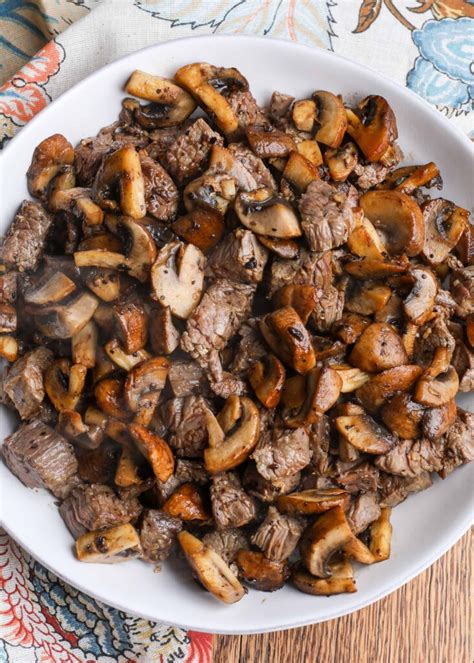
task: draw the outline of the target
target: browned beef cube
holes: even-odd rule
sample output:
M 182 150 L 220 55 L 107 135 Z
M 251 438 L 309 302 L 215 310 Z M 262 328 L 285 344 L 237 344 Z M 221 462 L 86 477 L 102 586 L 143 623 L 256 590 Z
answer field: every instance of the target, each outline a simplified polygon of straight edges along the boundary
M 281 514 L 274 506 L 270 506 L 264 521 L 260 525 L 258 529 L 252 537 L 251 542 L 262 550 L 267 558 L 276 561 L 282 561 L 286 559 L 294 552 L 305 526 L 304 519 Z
M 177 213 L 179 194 L 175 184 L 171 178 L 162 166 L 151 158 L 145 151 L 140 151 L 140 161 L 145 184 L 145 197 L 147 212 L 159 220 L 168 222 L 174 219 Z
M 0 262 L 13 266 L 20 271 L 37 269 L 44 252 L 47 235 L 53 219 L 39 203 L 24 200 L 12 223 L 7 231 L 0 249 Z
M 212 478 L 212 483 L 210 491 L 213 516 L 218 529 L 225 529 L 233 527 L 240 527 L 252 521 L 256 515 L 256 504 L 254 499 L 243 490 L 238 474 L 231 472 L 214 475 Z
M 43 380 L 43 376 L 46 369 L 53 360 L 53 355 L 52 351 L 45 347 L 40 346 L 29 352 L 19 359 L 11 366 L 3 383 L 4 390 L 11 400 L 18 411 L 22 419 L 28 419 L 38 414 L 45 395 Z
M 258 240 L 254 233 L 249 230 L 239 228 L 225 237 L 214 249 L 208 260 L 207 273 L 216 278 L 226 278 L 241 283 L 259 283 L 263 277 L 263 273 L 268 257 L 268 252 Z
M 168 401 L 163 405 L 160 412 L 163 424 L 172 434 L 169 440 L 169 444 L 178 456 L 193 457 L 200 457 L 207 444 L 206 412 L 208 408 L 208 402 L 201 396 L 192 395 L 184 398 L 175 398 Z
M 198 118 L 189 126 L 184 129 L 169 146 L 163 158 L 163 162 L 168 171 L 177 182 L 182 183 L 198 176 L 206 167 L 209 155 L 211 150 L 214 145 L 223 145 L 223 139 L 220 134 L 212 130 L 204 119 Z
M 145 510 L 139 530 L 140 539 L 145 559 L 153 562 L 162 561 L 168 557 L 175 542 L 177 534 L 182 530 L 182 521 L 158 510 Z

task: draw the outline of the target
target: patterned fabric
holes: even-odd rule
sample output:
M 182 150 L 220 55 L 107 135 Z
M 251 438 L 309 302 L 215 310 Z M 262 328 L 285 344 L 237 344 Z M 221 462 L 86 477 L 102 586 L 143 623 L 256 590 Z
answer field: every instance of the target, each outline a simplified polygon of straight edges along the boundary
M 326 48 L 373 68 L 417 92 L 465 131 L 472 131 L 472 112 L 474 93 L 474 5 L 472 0 L 412 0 L 416 4 L 398 0 L 130 0 L 0 0 L 0 119 L 0 147 L 52 99 L 102 65 L 144 46 L 178 37 L 208 34 L 251 34 L 275 37 Z M 157 624 L 129 616 L 104 605 L 71 588 L 37 563 L 0 530 L 0 663 L 109 663 L 126 661 L 170 663 L 205 663 L 211 660 L 212 636 Z

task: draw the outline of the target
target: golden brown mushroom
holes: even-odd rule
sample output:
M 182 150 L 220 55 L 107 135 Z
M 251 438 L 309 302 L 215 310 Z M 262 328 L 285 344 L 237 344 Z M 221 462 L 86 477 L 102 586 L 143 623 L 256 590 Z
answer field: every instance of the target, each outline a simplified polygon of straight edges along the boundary
M 179 345 L 180 332 L 175 326 L 173 322 L 171 312 L 169 307 L 152 309 L 150 316 L 151 320 L 149 332 L 151 345 L 154 353 L 158 355 L 167 355 L 172 353 Z
M 280 400 L 281 394 L 285 381 L 285 377 L 286 373 L 283 365 L 275 355 L 271 354 L 261 360 L 257 361 L 249 371 L 249 381 L 257 397 L 264 407 L 269 408 L 273 408 L 277 406 Z
M 66 274 L 59 272 L 48 273 L 45 278 L 36 283 L 25 290 L 24 297 L 25 303 L 39 306 L 57 303 L 64 299 L 76 290 L 76 285 Z
M 134 115 L 140 123 L 140 119 L 146 119 L 147 128 L 160 128 L 174 126 L 186 120 L 196 108 L 196 104 L 192 96 L 169 79 L 149 74 L 135 69 L 126 84 L 125 89 L 129 94 L 152 103 L 147 107 L 141 108 L 139 113 Z
M 125 145 L 105 157 L 96 175 L 94 185 L 94 196 L 96 201 L 102 208 L 115 211 L 120 209 L 122 213 L 135 219 L 140 219 L 146 215 L 145 186 L 139 155 L 133 145 Z M 118 189 L 119 204 L 112 198 L 115 189 Z
M 456 401 L 453 399 L 438 407 L 428 408 L 424 410 L 421 423 L 423 436 L 432 441 L 436 440 L 443 436 L 456 421 L 457 411 Z
M 90 293 L 83 292 L 73 299 L 63 304 L 54 304 L 40 309 L 35 317 L 35 323 L 39 330 L 46 336 L 53 339 L 63 339 L 70 338 L 79 332 L 89 321 L 93 316 L 98 305 L 98 300 Z
M 90 320 L 84 327 L 71 338 L 71 351 L 72 359 L 74 364 L 80 364 L 88 368 L 94 368 L 96 361 L 96 353 L 98 338 L 98 332 L 97 327 L 93 320 Z
M 249 144 L 254 154 L 263 159 L 283 157 L 287 156 L 292 152 L 296 150 L 296 145 L 291 135 L 285 132 L 276 130 L 266 131 L 252 129 L 248 129 L 246 133 Z
M 312 131 L 316 120 L 317 110 L 316 101 L 309 99 L 305 99 L 294 102 L 291 112 L 291 118 L 295 126 L 299 131 L 308 132 Z
M 113 318 L 118 337 L 125 351 L 130 354 L 137 352 L 142 349 L 146 345 L 148 333 L 147 332 L 147 315 L 143 306 L 132 301 L 118 303 L 113 306 Z
M 381 371 L 408 363 L 407 355 L 400 336 L 390 324 L 377 322 L 372 324 L 364 330 L 357 340 L 349 357 L 350 363 L 364 371 L 371 372 L 376 372 Z
M 240 221 L 243 225 L 257 234 L 271 237 L 287 239 L 301 236 L 302 232 L 297 216 L 290 204 L 285 199 L 277 197 L 274 191 L 268 188 L 261 188 L 250 192 L 239 192 L 235 202 L 235 211 Z
M 112 339 L 106 343 L 104 347 L 105 352 L 115 365 L 128 372 L 135 366 L 146 360 L 151 358 L 151 356 L 146 350 L 141 349 L 132 353 L 126 353 L 120 344 L 117 339 Z
M 299 251 L 299 247 L 296 241 L 291 239 L 281 239 L 260 235 L 258 238 L 261 244 L 281 258 L 286 259 L 292 259 L 298 257 Z
M 168 372 L 169 364 L 168 360 L 163 357 L 157 357 L 144 361 L 130 370 L 127 376 L 124 387 L 124 397 L 129 410 L 135 414 L 135 422 L 145 425 L 149 425 L 161 393 L 165 385 Z
M 301 426 L 314 423 L 328 410 L 336 403 L 341 392 L 342 384 L 342 380 L 338 373 L 332 367 L 326 366 L 320 367 L 316 367 L 307 372 L 305 376 L 306 380 L 305 389 L 305 399 L 298 411 L 290 416 L 285 417 L 285 422 L 288 427 L 293 428 L 297 428 Z
M 370 525 L 370 543 L 369 548 L 374 557 L 376 562 L 383 561 L 389 559 L 391 550 L 392 526 L 390 522 L 391 510 L 389 507 L 382 507 L 379 518 Z
M 155 475 L 160 481 L 165 482 L 172 476 L 174 469 L 174 456 L 167 442 L 158 435 L 140 424 L 132 423 L 127 425 L 134 442 L 139 450 L 149 462 Z
M 333 181 L 346 181 L 347 179 L 354 169 L 358 162 L 358 152 L 354 143 L 349 141 L 340 147 L 326 150 L 324 154 L 324 161 L 328 168 L 330 176 Z
M 343 364 L 334 364 L 330 367 L 336 371 L 342 380 L 341 393 L 350 393 L 358 389 L 368 382 L 371 378 L 370 374 L 357 368 L 355 368 L 345 363 Z
M 346 108 L 347 118 L 347 133 L 352 137 L 368 160 L 372 162 L 378 161 L 383 157 L 390 145 L 398 136 L 397 126 L 394 114 L 388 103 L 383 97 L 376 95 L 371 95 L 362 100 L 358 105 L 356 112 Z
M 433 378 L 427 378 L 423 376 L 419 380 L 415 386 L 413 398 L 416 402 L 426 406 L 435 407 L 441 406 L 450 401 L 456 396 L 459 388 L 459 378 L 454 366 L 449 366 L 447 370 Z
M 384 423 L 391 432 L 396 434 L 403 439 L 415 439 L 420 436 L 421 428 L 421 423 L 424 413 L 424 406 L 414 402 L 409 394 L 405 393 L 401 393 L 392 397 L 382 408 L 381 413 L 381 417 Z
M 388 452 L 395 443 L 395 440 L 389 432 L 368 415 L 364 414 L 356 414 L 358 415 L 342 416 L 336 417 L 335 422 L 337 429 L 353 447 L 365 453 L 374 454 L 384 454 Z
M 0 335 L 0 356 L 10 362 L 14 362 L 18 357 L 18 342 L 13 336 L 9 335 Z
M 377 186 L 378 189 L 394 189 L 409 194 L 413 193 L 418 188 L 424 186 L 428 187 L 437 186 L 442 183 L 439 170 L 434 162 L 430 162 L 426 164 L 418 166 L 407 166 L 396 169 L 390 172 L 382 183 Z
M 438 280 L 431 270 L 425 267 L 417 266 L 409 269 L 409 274 L 413 280 L 413 288 L 403 303 L 403 309 L 408 319 L 416 325 L 421 325 L 429 319 L 432 313 L 435 303 L 438 290 Z
M 283 177 L 297 188 L 301 192 L 305 192 L 309 184 L 320 177 L 318 168 L 308 159 L 304 155 L 297 151 L 292 151 L 288 159 L 283 172 Z
M 240 577 L 259 591 L 265 591 L 272 592 L 281 589 L 290 575 L 290 568 L 288 562 L 284 561 L 277 561 L 268 559 L 262 552 L 258 552 L 242 549 L 237 552 L 235 559 Z
M 406 256 L 403 255 L 397 258 L 380 260 L 376 260 L 368 258 L 351 258 L 346 261 L 344 265 L 345 271 L 355 278 L 362 279 L 379 279 L 386 278 L 391 276 L 405 273 L 410 264 Z
M 175 220 L 172 225 L 172 229 L 176 234 L 187 242 L 193 244 L 204 253 L 209 251 L 216 246 L 221 239 L 224 231 L 224 223 L 222 215 L 219 211 L 211 208 L 197 208 Z
M 27 177 L 28 189 L 31 195 L 42 200 L 46 200 L 49 185 L 53 179 L 60 171 L 63 167 L 72 165 L 74 161 L 74 149 L 62 134 L 55 134 L 43 140 L 35 149 L 30 166 L 27 172 Z
M 74 410 L 78 405 L 84 389 L 87 368 L 81 364 L 73 364 L 66 358 L 54 360 L 52 364 L 48 367 L 45 373 L 44 386 L 48 396 L 55 408 L 59 411 L 66 409 L 70 410 Z
M 298 372 L 304 374 L 313 368 L 315 364 L 315 357 L 309 334 L 294 308 L 286 306 L 264 316 L 260 321 L 260 329 L 263 336 L 274 353 Z
M 277 501 L 278 509 L 282 512 L 292 514 L 309 515 L 322 513 L 338 505 L 344 509 L 349 504 L 349 494 L 344 490 L 337 488 L 329 488 L 325 489 L 312 489 L 280 496 Z
M 305 566 L 311 574 L 320 578 L 330 578 L 331 571 L 328 567 L 328 562 L 334 553 L 342 549 L 342 547 L 354 537 L 341 506 L 336 506 L 322 514 L 304 533 L 299 546 L 302 560 Z
M 202 498 L 198 488 L 194 483 L 185 483 L 178 487 L 162 506 L 162 510 L 169 515 L 185 521 L 208 521 L 210 517 L 204 506 Z
M 349 236 L 347 241 L 348 247 L 353 254 L 376 261 L 383 261 L 385 258 L 386 248 L 372 223 L 366 218 L 362 216 L 361 222 L 352 232 Z
M 398 392 L 404 392 L 409 390 L 420 376 L 422 372 L 422 368 L 417 365 L 402 365 L 385 370 L 372 377 L 358 388 L 356 396 L 363 406 L 370 414 L 375 413 L 384 403 Z
M 275 308 L 281 308 L 287 306 L 293 307 L 300 317 L 302 322 L 306 325 L 312 312 L 314 311 L 317 303 L 317 288 L 312 285 L 308 285 L 288 284 L 280 288 L 274 295 L 272 301 Z
M 348 125 L 347 117 L 343 103 L 340 97 L 326 91 L 317 91 L 313 93 L 312 98 L 316 106 L 316 114 L 317 130 L 314 138 L 320 143 L 332 148 L 337 148 L 341 144 Z
M 122 421 L 128 419 L 130 415 L 126 408 L 123 397 L 123 381 L 117 378 L 105 378 L 97 382 L 94 391 L 95 398 L 98 406 L 105 414 Z
M 450 252 L 456 245 L 463 234 L 468 223 L 469 217 L 468 211 L 447 200 L 441 199 L 436 199 L 428 202 L 423 208 L 423 216 L 425 232 L 425 239 L 422 254 L 426 261 L 433 265 L 438 265 L 444 261 Z
M 79 561 L 93 563 L 116 563 L 125 561 L 140 556 L 142 552 L 139 535 L 133 526 L 128 523 L 105 529 L 88 532 L 78 538 L 75 545 L 76 549 L 76 554 Z
M 344 557 L 337 559 L 331 559 L 327 565 L 331 577 L 325 578 L 319 578 L 306 571 L 301 565 L 297 565 L 293 570 L 292 575 L 292 580 L 297 589 L 308 594 L 320 596 L 327 596 L 345 593 L 352 593 L 357 591 L 351 563 Z

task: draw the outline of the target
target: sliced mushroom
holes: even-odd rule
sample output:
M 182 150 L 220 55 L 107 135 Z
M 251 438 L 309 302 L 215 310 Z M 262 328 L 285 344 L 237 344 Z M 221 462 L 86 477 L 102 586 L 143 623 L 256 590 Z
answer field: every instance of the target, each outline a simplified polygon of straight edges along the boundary
M 111 375 L 116 369 L 114 363 L 109 359 L 104 351 L 101 347 L 97 347 L 96 352 L 96 362 L 92 373 L 93 383 L 95 384 L 102 379 L 107 377 Z
M 474 265 L 474 224 L 468 222 L 455 248 L 457 254 L 464 266 L 469 266 Z
M 224 231 L 224 223 L 222 215 L 219 211 L 211 208 L 196 208 L 187 214 L 178 218 L 173 222 L 172 227 L 173 231 L 181 238 L 197 247 L 204 253 L 209 251 L 216 246 L 221 239 Z
M 379 408 L 389 399 L 398 392 L 404 392 L 409 390 L 420 376 L 422 372 L 422 368 L 416 365 L 401 365 L 383 371 L 374 376 L 357 390 L 357 398 L 365 409 L 370 413 L 376 413 Z
M 351 344 L 355 342 L 366 328 L 371 324 L 370 318 L 355 313 L 344 313 L 338 322 L 334 326 L 336 336 L 345 344 Z
M 146 345 L 148 333 L 147 332 L 147 323 L 148 321 L 146 312 L 143 306 L 139 303 L 135 303 L 131 300 L 126 302 L 118 303 L 113 306 L 113 318 L 118 337 L 122 344 L 125 351 L 129 354 L 137 352 L 142 349 Z
M 235 202 L 235 210 L 240 221 L 243 225 L 259 235 L 288 239 L 301 236 L 302 232 L 298 219 L 293 209 L 285 199 L 277 197 L 274 191 L 268 188 L 261 188 L 251 192 L 239 192 Z
M 398 136 L 397 126 L 394 114 L 388 103 L 383 97 L 376 95 L 371 95 L 359 102 L 357 114 L 350 109 L 346 109 L 348 123 L 347 132 L 355 141 L 367 159 L 372 162 L 379 161 L 386 152 L 390 145 Z
M 102 208 L 116 211 L 120 209 L 122 213 L 135 219 L 140 219 L 146 215 L 145 186 L 139 155 L 133 145 L 125 145 L 105 157 L 96 175 L 94 186 L 94 196 L 96 201 Z M 112 197 L 117 188 L 120 206 Z
M 282 512 L 292 514 L 309 515 L 322 513 L 336 506 L 339 506 L 345 509 L 349 502 L 349 494 L 345 491 L 338 488 L 329 488 L 325 489 L 312 489 L 280 496 L 277 501 L 278 509 Z
M 317 168 L 323 164 L 323 157 L 319 146 L 316 140 L 310 139 L 306 140 L 303 140 L 297 143 L 296 148 L 297 152 L 310 162 L 313 166 Z
M 348 247 L 353 254 L 376 261 L 382 261 L 385 259 L 386 249 L 381 239 L 372 223 L 368 219 L 363 216 L 359 225 L 351 233 L 347 241 Z
M 128 428 L 136 445 L 139 450 L 149 462 L 155 475 L 160 481 L 165 482 L 172 476 L 174 469 L 174 456 L 167 442 L 158 435 L 141 425 L 136 423 L 130 423 Z
M 287 379 L 283 388 L 281 398 L 281 404 L 290 410 L 295 410 L 301 408 L 305 402 L 306 394 L 306 379 L 304 375 L 295 375 Z
M 172 314 L 186 320 L 192 313 L 200 301 L 203 288 L 205 258 L 200 249 L 191 244 L 185 245 L 178 241 L 168 243 L 160 251 L 151 271 L 151 279 L 154 298 L 164 307 L 169 307 Z
M 420 436 L 421 428 L 421 423 L 424 413 L 425 408 L 421 405 L 414 402 L 409 394 L 401 393 L 392 397 L 383 407 L 381 411 L 381 417 L 384 423 L 391 432 L 396 434 L 403 439 L 415 439 Z
M 407 257 L 403 255 L 397 258 L 380 260 L 376 260 L 368 258 L 351 258 L 346 261 L 344 265 L 345 271 L 355 278 L 362 279 L 381 279 L 400 274 L 404 274 L 410 265 Z
M 78 538 L 75 545 L 76 549 L 76 553 L 79 561 L 93 563 L 116 563 L 126 561 L 133 558 L 138 557 L 142 554 L 140 539 L 138 533 L 132 525 L 129 523 L 110 528 L 88 532 Z
M 49 186 L 48 203 L 48 208 L 53 211 L 57 210 L 56 203 L 56 197 L 58 193 L 74 188 L 76 185 L 76 178 L 73 165 L 66 165 L 61 167 L 60 171 L 54 178 Z
M 248 82 L 237 69 L 218 67 L 205 63 L 194 63 L 180 68 L 175 75 L 175 80 L 190 92 L 200 105 L 215 121 L 218 127 L 230 138 L 237 134 L 239 130 L 239 121 L 238 117 L 225 97 L 219 90 L 248 90 Z
M 444 261 L 450 252 L 456 245 L 462 236 L 469 221 L 469 212 L 462 208 L 458 207 L 453 203 L 447 200 L 441 199 L 436 199 L 428 202 L 423 208 L 423 216 L 425 232 L 425 240 L 422 252 L 423 257 L 432 265 L 438 265 Z
M 94 391 L 95 398 L 98 406 L 105 414 L 120 421 L 127 420 L 131 414 L 127 411 L 123 397 L 123 381 L 116 378 L 107 378 L 99 380 L 96 385 Z
M 315 91 L 312 96 L 316 106 L 316 112 L 317 130 L 315 136 L 317 141 L 331 148 L 337 148 L 341 143 L 347 128 L 348 123 L 345 109 L 341 98 L 327 91 Z
M 120 277 L 118 272 L 112 269 L 98 268 L 91 268 L 89 272 L 84 277 L 84 283 L 100 300 L 107 302 L 111 302 L 116 300 L 120 295 Z
M 348 364 L 335 364 L 330 367 L 337 372 L 342 381 L 341 393 L 350 393 L 361 387 L 368 382 L 371 378 L 370 374 L 357 368 L 352 367 Z
M 289 239 L 279 239 L 260 235 L 258 238 L 261 244 L 281 258 L 286 259 L 293 259 L 298 257 L 299 253 L 299 247 L 295 240 Z
M 415 324 L 420 325 L 427 321 L 431 315 L 435 303 L 438 290 L 438 282 L 436 277 L 431 270 L 423 267 L 412 267 L 409 272 L 414 282 L 413 288 L 404 301 L 403 305 L 404 311 L 409 320 Z
M 249 144 L 252 150 L 258 157 L 263 159 L 272 158 L 284 157 L 288 155 L 296 149 L 296 145 L 291 135 L 285 132 L 276 130 L 268 131 L 248 129 L 246 133 Z
M 74 410 L 64 409 L 59 411 L 57 426 L 57 430 L 69 439 L 73 441 L 75 446 L 81 448 L 88 450 L 93 450 L 98 449 L 104 440 L 104 432 L 103 427 L 94 423 L 89 424 L 84 420 L 80 413 Z
M 42 200 L 46 200 L 48 188 L 52 180 L 60 171 L 65 166 L 72 165 L 74 161 L 74 149 L 62 134 L 55 134 L 43 140 L 35 149 L 30 166 L 27 172 L 27 177 L 28 189 L 31 195 Z
M 149 332 L 151 345 L 154 353 L 158 355 L 168 355 L 175 351 L 179 344 L 180 333 L 173 323 L 171 312 L 169 307 L 154 309 L 151 313 L 151 322 Z
M 323 363 L 333 359 L 334 361 L 342 359 L 346 352 L 346 346 L 340 341 L 329 337 L 313 335 L 312 338 L 313 347 L 317 364 L 318 363 Z
M 287 306 L 293 307 L 301 319 L 302 323 L 306 325 L 312 312 L 314 311 L 318 300 L 317 288 L 312 285 L 305 285 L 289 284 L 280 288 L 273 297 L 272 302 L 275 308 L 281 308 Z
M 369 416 L 364 414 L 344 416 L 336 417 L 335 422 L 337 429 L 352 446 L 365 453 L 372 454 L 384 454 L 388 452 L 395 443 L 395 440 L 388 431 Z
M 322 578 L 330 577 L 331 572 L 328 566 L 328 562 L 334 553 L 342 549 L 342 547 L 354 537 L 343 511 L 339 505 L 322 514 L 304 533 L 299 546 L 302 560 L 309 572 L 313 575 Z
M 306 373 L 305 399 L 299 410 L 291 416 L 284 417 L 286 425 L 291 428 L 297 428 L 304 425 L 312 424 L 318 421 L 322 415 L 334 405 L 337 401 L 341 392 L 342 380 L 338 373 L 329 366 L 325 366 L 321 368 L 317 367 L 312 369 Z
M 87 371 L 86 367 L 80 364 L 73 364 L 66 358 L 54 360 L 52 364 L 46 369 L 44 383 L 45 390 L 51 402 L 58 411 L 65 409 L 72 410 L 76 409 L 84 389 Z
M 157 357 L 147 360 L 141 363 L 130 370 L 126 379 L 124 387 L 124 397 L 128 407 L 131 412 L 135 413 L 135 422 L 139 423 L 146 426 L 150 423 L 161 393 L 165 385 L 169 367 L 169 361 L 163 357 Z
M 313 368 L 315 364 L 315 355 L 308 332 L 294 308 L 287 306 L 266 315 L 260 321 L 260 329 L 263 336 L 274 353 L 284 362 L 291 366 L 299 373 L 304 374 Z
M 13 336 L 9 335 L 0 335 L 0 356 L 10 362 L 14 362 L 18 357 L 18 342 Z
M 64 299 L 76 290 L 76 284 L 67 276 L 60 271 L 47 274 L 45 279 L 42 279 L 37 283 L 26 289 L 24 295 L 24 300 L 26 304 L 41 305 L 45 305 L 57 303 Z
M 292 580 L 297 589 L 307 594 L 321 596 L 326 596 L 347 593 L 352 593 L 357 591 L 351 563 L 344 557 L 338 559 L 330 560 L 327 565 L 331 577 L 325 578 L 317 578 L 307 571 L 299 564 L 293 569 L 292 576 Z
M 442 437 L 456 421 L 457 411 L 456 401 L 453 399 L 441 406 L 432 408 L 425 408 L 422 419 L 422 432 L 423 436 L 432 441 L 434 441 Z
M 459 377 L 454 367 L 450 366 L 445 372 L 438 375 L 433 379 L 422 377 L 417 383 L 414 390 L 413 400 L 416 402 L 426 406 L 435 407 L 441 406 L 450 401 L 455 397 L 459 389 Z
M 305 192 L 309 184 L 320 177 L 318 168 L 302 154 L 296 151 L 291 152 L 284 169 L 283 173 L 283 177 L 297 188 L 301 192 Z
M 212 474 L 229 470 L 241 464 L 250 455 L 258 441 L 260 430 L 260 417 L 258 409 L 248 397 L 234 397 L 233 401 L 240 409 L 240 416 L 232 430 L 218 421 L 209 410 L 207 414 L 207 423 L 209 439 L 209 445 L 204 451 L 204 458 L 206 469 Z
M 369 548 L 376 562 L 384 561 L 390 558 L 392 533 L 392 526 L 390 522 L 391 510 L 389 507 L 382 507 L 379 518 L 370 525 L 370 543 Z
M 390 172 L 382 183 L 377 186 L 378 189 L 394 189 L 409 194 L 413 193 L 418 188 L 424 186 L 428 188 L 442 184 L 439 170 L 434 162 L 430 162 L 424 165 L 401 167 Z
M 285 381 L 285 377 L 286 373 L 283 365 L 275 355 L 271 354 L 256 362 L 250 370 L 249 375 L 249 381 L 257 397 L 264 407 L 269 408 L 273 408 L 277 406 L 280 400 L 281 394 Z
M 79 246 L 79 251 L 87 251 L 95 249 L 107 251 L 114 253 L 123 253 L 124 248 L 123 243 L 119 237 L 109 232 L 99 232 L 97 233 L 83 238 Z
M 72 359 L 74 364 L 80 364 L 88 368 L 94 368 L 96 361 L 96 351 L 98 339 L 98 332 L 96 324 L 91 320 L 76 334 L 71 339 L 71 349 Z
M 238 188 L 236 180 L 234 176 L 226 173 L 215 173 L 211 172 L 205 174 L 190 182 L 185 188 L 183 192 L 183 199 L 185 207 L 189 212 L 199 208 L 208 209 L 214 211 L 222 216 L 225 215 L 230 204 L 236 197 Z
M 127 354 L 121 346 L 117 339 L 112 339 L 105 344 L 104 349 L 108 357 L 119 367 L 128 372 L 134 367 L 142 362 L 151 358 L 150 354 L 146 350 L 142 349 L 129 354 Z
M 97 226 L 103 223 L 104 216 L 104 212 L 92 199 L 92 190 L 80 187 L 70 188 L 71 189 L 57 191 L 54 196 L 53 201 L 54 211 L 65 211 L 70 212 L 84 222 L 85 226 Z
M 237 552 L 235 562 L 238 568 L 239 576 L 241 578 L 258 590 L 270 592 L 281 589 L 290 575 L 290 568 L 287 561 L 277 561 L 268 559 L 262 552 L 258 552 L 242 549 Z
M 316 101 L 309 99 L 305 99 L 294 102 L 291 112 L 291 117 L 294 125 L 299 131 L 310 132 L 313 130 L 316 119 L 317 111 Z
M 377 372 L 407 364 L 408 360 L 405 349 L 400 336 L 390 324 L 377 322 L 372 324 L 364 330 L 357 340 L 349 357 L 350 363 L 364 371 L 373 372 Z
M 35 317 L 35 323 L 39 330 L 46 336 L 53 339 L 63 339 L 70 338 L 79 332 L 89 321 L 92 317 L 98 305 L 98 300 L 91 294 L 83 292 L 79 294 L 76 298 L 63 305 L 57 304 L 53 306 L 49 306 L 43 310 Z
M 204 587 L 218 599 L 227 604 L 235 603 L 243 598 L 245 591 L 237 578 L 224 561 L 216 552 L 209 547 L 205 545 L 189 532 L 183 531 L 178 534 L 178 540 L 185 556 L 191 567 Z
M 121 488 L 129 488 L 141 484 L 143 480 L 139 471 L 139 462 L 137 452 L 126 447 L 122 448 L 115 472 L 114 481 L 115 485 Z
M 331 179 L 338 182 L 346 181 L 347 179 L 354 169 L 358 162 L 358 152 L 354 143 L 349 141 L 338 148 L 330 149 L 326 150 L 324 154 L 324 161 L 328 168 Z
M 145 113 L 147 119 L 151 119 L 153 128 L 160 128 L 178 125 L 187 119 L 196 108 L 196 103 L 191 95 L 170 80 L 135 69 L 127 82 L 125 89 L 129 94 L 153 103 L 141 110 L 141 114 Z
M 184 483 L 169 497 L 161 508 L 164 512 L 173 517 L 178 518 L 184 521 L 208 521 L 210 516 L 204 507 L 202 498 L 198 488 L 194 483 Z
M 346 292 L 344 308 L 349 312 L 364 316 L 372 315 L 383 308 L 392 296 L 392 292 L 391 288 L 385 285 L 372 284 L 368 283 L 352 283 Z

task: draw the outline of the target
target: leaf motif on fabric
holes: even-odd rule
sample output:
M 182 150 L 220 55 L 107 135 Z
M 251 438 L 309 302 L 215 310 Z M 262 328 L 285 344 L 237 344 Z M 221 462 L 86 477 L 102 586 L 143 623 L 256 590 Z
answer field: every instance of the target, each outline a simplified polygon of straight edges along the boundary
M 361 33 L 367 30 L 377 18 L 380 12 L 382 4 L 382 0 L 363 0 L 359 11 L 358 24 L 353 33 Z

